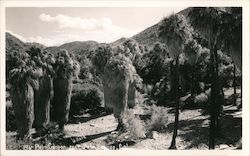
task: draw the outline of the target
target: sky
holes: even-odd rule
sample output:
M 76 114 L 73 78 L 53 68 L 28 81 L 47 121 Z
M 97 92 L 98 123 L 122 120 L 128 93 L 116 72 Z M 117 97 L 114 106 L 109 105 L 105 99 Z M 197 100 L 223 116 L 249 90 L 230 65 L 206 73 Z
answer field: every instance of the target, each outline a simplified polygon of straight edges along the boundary
M 55 7 L 8 7 L 6 10 L 6 31 L 14 35 L 25 42 L 37 42 L 45 45 L 46 46 L 57 46 L 67 42 L 78 41 L 84 41 L 93 40 L 99 42 L 109 43 L 121 38 L 122 37 L 130 37 L 151 26 L 157 23 L 167 16 L 173 13 L 176 13 L 186 8 L 183 7 L 146 7 L 106 7 L 80 7 L 82 8 L 70 7 L 65 8 Z

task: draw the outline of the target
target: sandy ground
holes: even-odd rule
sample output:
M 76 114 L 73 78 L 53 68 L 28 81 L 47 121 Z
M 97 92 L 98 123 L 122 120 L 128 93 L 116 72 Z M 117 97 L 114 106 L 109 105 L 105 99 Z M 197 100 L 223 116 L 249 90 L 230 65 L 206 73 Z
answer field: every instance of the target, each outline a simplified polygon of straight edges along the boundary
M 119 135 L 117 131 L 115 131 L 117 124 L 115 119 L 112 114 L 100 114 L 96 117 L 92 117 L 87 114 L 78 118 L 80 119 L 73 122 L 75 123 L 70 123 L 65 126 L 65 135 L 56 140 L 56 145 L 66 145 L 68 149 L 112 149 L 116 148 L 123 149 L 146 149 L 159 150 L 168 149 L 171 143 L 174 119 L 174 113 L 169 113 L 168 128 L 162 132 L 153 131 L 152 136 L 136 141 L 126 142 L 122 140 L 113 140 L 109 140 L 116 137 L 113 137 Z M 179 121 L 179 125 L 178 136 L 176 140 L 177 145 L 177 149 L 208 149 L 209 125 L 209 115 L 202 115 L 200 109 L 196 109 L 194 110 L 185 110 L 180 112 Z M 241 144 L 242 120 L 242 112 L 236 108 L 238 107 L 231 105 L 227 105 L 229 106 L 224 106 L 224 110 L 223 114 L 221 118 L 221 125 L 223 136 L 216 140 L 216 149 L 235 149 Z M 16 133 L 11 132 L 7 132 L 7 143 L 11 144 L 10 138 Z M 234 90 L 230 89 L 225 92 L 225 96 L 229 96 Z M 114 141 L 119 142 L 122 144 L 114 144 Z M 166 108 L 170 112 L 171 112 L 171 108 Z

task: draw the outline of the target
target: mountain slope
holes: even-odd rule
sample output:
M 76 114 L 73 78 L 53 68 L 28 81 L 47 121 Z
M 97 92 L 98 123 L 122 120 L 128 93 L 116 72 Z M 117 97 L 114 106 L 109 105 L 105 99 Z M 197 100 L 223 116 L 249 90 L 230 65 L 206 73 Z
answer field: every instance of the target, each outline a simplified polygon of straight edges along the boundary
M 158 32 L 159 24 L 156 24 L 152 26 L 139 33 L 132 37 L 134 39 L 139 43 L 143 45 L 149 46 L 150 47 L 156 42 L 160 42 L 160 39 L 158 37 Z
M 49 47 L 44 50 L 46 50 L 50 52 L 55 54 L 56 53 L 62 49 L 65 49 L 71 53 L 77 54 L 87 51 L 91 50 L 97 47 L 98 47 L 99 43 L 95 41 L 76 41 L 74 42 L 66 43 L 62 45 L 57 47 L 58 46 Z
M 155 44 L 153 43 L 159 42 L 163 42 L 159 39 L 158 35 L 158 31 L 161 21 L 159 22 L 137 34 L 131 37 L 132 38 L 134 39 L 139 43 L 143 45 L 145 45 L 149 47 L 151 47 Z M 177 13 L 177 14 L 181 14 L 187 17 L 188 16 L 188 12 L 189 12 L 191 8 L 186 8 L 188 9 L 185 9 Z
M 120 45 L 128 39 L 128 38 L 123 37 L 119 39 L 111 43 L 110 42 L 111 47 L 114 47 Z
M 28 49 L 33 46 L 38 47 L 42 49 L 46 48 L 45 47 L 45 46 L 39 43 L 33 42 L 24 42 L 19 39 L 13 35 L 7 32 L 6 33 L 6 53 L 11 53 L 15 51 L 20 51 L 18 52 L 24 51 Z
M 26 47 L 25 43 L 11 34 L 7 32 L 6 35 L 6 52 L 8 53 L 10 51 L 15 51 L 24 50 Z

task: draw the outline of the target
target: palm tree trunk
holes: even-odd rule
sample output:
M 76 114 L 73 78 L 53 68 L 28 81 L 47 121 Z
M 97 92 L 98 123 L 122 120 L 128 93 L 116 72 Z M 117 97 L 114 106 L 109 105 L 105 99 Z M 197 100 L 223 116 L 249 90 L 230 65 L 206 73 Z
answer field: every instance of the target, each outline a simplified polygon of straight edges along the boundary
M 216 109 L 215 107 L 215 126 L 216 124 L 215 131 L 213 132 L 217 133 L 215 135 L 216 137 L 221 136 L 221 129 L 220 120 L 220 116 L 222 109 L 223 104 L 222 104 L 224 99 L 224 95 L 222 98 L 222 93 L 221 91 L 223 90 L 221 86 L 219 81 L 218 68 L 218 56 L 217 49 L 215 46 L 214 50 L 215 62 L 215 91 L 216 98 L 215 105 Z M 223 97 L 223 101 L 222 99 Z
M 216 46 L 217 39 L 216 37 L 213 45 L 210 49 L 211 55 L 211 59 L 212 77 L 211 95 L 210 108 L 210 128 L 209 145 L 209 149 L 214 149 L 215 147 L 215 138 L 220 130 L 220 122 L 219 118 L 221 110 L 220 97 L 220 88 L 218 76 L 218 56 Z
M 233 80 L 234 94 L 234 98 L 233 105 L 236 106 L 236 68 L 235 70 L 236 67 L 234 62 L 233 76 Z
M 211 68 L 212 76 L 211 93 L 210 110 L 210 121 L 209 138 L 209 149 L 214 149 L 215 145 L 215 137 L 214 133 L 215 125 L 215 115 L 214 111 L 215 99 L 215 94 L 214 90 L 215 86 L 215 76 L 214 59 L 214 53 L 212 52 L 212 48 L 210 49 L 211 57 Z
M 172 141 L 170 146 L 169 149 L 176 149 L 176 140 L 178 128 L 179 116 L 179 58 L 177 55 L 176 61 L 176 65 L 175 80 L 175 106 L 176 104 L 175 109 L 175 115 L 174 130 L 172 138 Z

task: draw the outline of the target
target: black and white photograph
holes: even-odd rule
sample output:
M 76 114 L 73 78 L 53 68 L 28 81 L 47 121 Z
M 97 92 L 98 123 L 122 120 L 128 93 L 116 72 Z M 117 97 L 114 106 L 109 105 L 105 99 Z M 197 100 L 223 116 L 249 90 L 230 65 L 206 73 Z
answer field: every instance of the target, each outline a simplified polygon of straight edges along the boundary
M 14 6 L 13 1 L 0 9 L 4 14 L 4 26 L 2 30 L 1 51 L 1 62 L 4 66 L 1 70 L 1 96 L 5 99 L 1 99 L 1 130 L 1 149 L 18 152 L 25 151 L 61 151 L 98 151 L 99 155 L 104 151 L 136 151 L 140 150 L 164 152 L 172 151 L 226 151 L 241 155 L 242 151 L 249 152 L 249 130 L 249 124 L 243 121 L 249 121 L 249 77 L 249 73 L 249 25 L 243 26 L 245 20 L 249 24 L 249 1 L 244 1 L 236 6 L 226 2 L 218 6 L 196 5 L 167 5 L 144 5 L 143 1 L 138 2 L 142 6 L 116 2 L 117 5 L 109 5 L 105 0 L 103 6 L 94 1 L 89 5 L 76 5 L 72 6 L 60 5 L 59 1 L 47 6 L 43 4 Z

